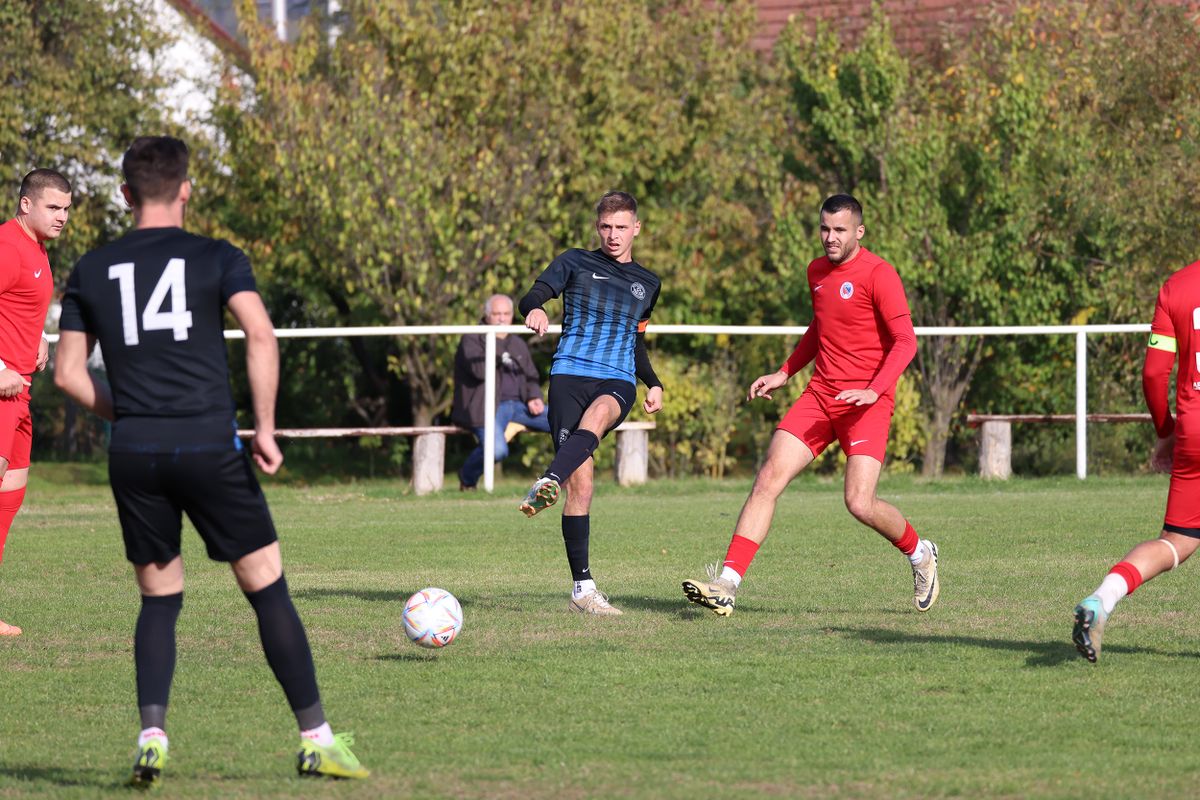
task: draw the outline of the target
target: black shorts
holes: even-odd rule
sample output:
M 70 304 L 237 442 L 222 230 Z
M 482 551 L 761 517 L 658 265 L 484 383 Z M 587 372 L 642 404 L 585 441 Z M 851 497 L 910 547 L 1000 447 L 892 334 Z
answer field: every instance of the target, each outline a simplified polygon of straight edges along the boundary
M 618 379 L 604 379 L 560 374 L 551 376 L 549 385 L 548 410 L 548 420 L 556 451 L 578 426 L 584 413 L 596 398 L 607 394 L 616 399 L 620 407 L 619 416 L 607 430 L 611 430 L 622 423 L 631 410 L 636 398 L 636 388 L 634 384 Z
M 122 528 L 127 559 L 135 565 L 169 562 L 180 554 L 182 513 L 186 513 L 204 541 L 210 558 L 224 562 L 234 561 L 278 540 L 267 504 L 246 451 L 230 448 L 217 452 L 168 453 L 163 454 L 112 452 L 109 458 L 109 476 Z

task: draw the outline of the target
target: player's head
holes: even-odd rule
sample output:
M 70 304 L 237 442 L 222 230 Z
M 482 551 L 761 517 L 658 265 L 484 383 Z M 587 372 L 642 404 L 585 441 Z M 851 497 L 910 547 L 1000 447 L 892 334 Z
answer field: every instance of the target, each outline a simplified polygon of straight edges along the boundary
M 640 222 L 637 217 L 637 202 L 630 194 L 618 191 L 606 193 L 596 204 L 596 228 L 600 239 L 602 251 L 619 262 L 627 262 L 632 260 L 631 251 L 634 239 L 640 233 Z
M 143 136 L 135 139 L 123 157 L 122 168 L 125 183 L 122 189 L 127 199 L 133 207 L 138 208 L 148 205 L 168 205 L 180 200 L 185 204 L 190 194 L 190 183 L 188 177 L 189 151 L 185 143 L 176 138 L 167 136 Z
M 23 178 L 19 192 L 17 218 L 24 229 L 40 242 L 58 238 L 67 222 L 71 203 L 72 187 L 64 176 L 54 170 L 38 168 L 30 172 Z
M 488 298 L 484 306 L 483 315 L 486 323 L 492 325 L 507 325 L 512 324 L 513 314 L 513 301 L 509 296 L 502 294 L 495 294 Z
M 862 206 L 853 196 L 846 194 L 835 194 L 825 200 L 820 209 L 820 231 L 822 243 L 827 257 L 831 263 L 840 264 L 855 256 L 859 248 L 859 242 L 865 233 Z

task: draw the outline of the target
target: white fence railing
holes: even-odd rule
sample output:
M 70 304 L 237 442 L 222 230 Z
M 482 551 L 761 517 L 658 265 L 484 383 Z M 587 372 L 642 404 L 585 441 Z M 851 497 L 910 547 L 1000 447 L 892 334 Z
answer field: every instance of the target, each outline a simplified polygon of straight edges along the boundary
M 1150 324 L 1107 324 L 1103 325 L 929 327 L 916 327 L 917 336 L 1002 336 L 1025 335 L 1074 335 L 1075 341 L 1076 390 L 1075 395 L 1076 473 L 1079 480 L 1087 477 L 1087 338 L 1091 335 L 1137 333 L 1149 333 Z M 485 360 L 493 368 L 486 370 L 485 393 L 485 408 L 495 408 L 495 383 L 496 333 L 530 334 L 530 330 L 520 325 L 501 326 L 479 325 L 439 325 L 435 326 L 394 326 L 292 329 L 276 329 L 278 338 L 317 338 L 486 334 Z M 806 326 L 664 325 L 648 325 L 647 334 L 691 334 L 799 337 L 807 330 Z M 485 418 L 483 487 L 490 492 L 494 482 L 494 414 Z M 225 331 L 226 339 L 242 339 L 245 335 L 239 330 Z M 561 333 L 561 325 L 551 325 L 547 334 Z M 48 335 L 51 342 L 57 341 L 57 335 Z M 766 364 L 763 368 L 767 369 L 774 365 Z

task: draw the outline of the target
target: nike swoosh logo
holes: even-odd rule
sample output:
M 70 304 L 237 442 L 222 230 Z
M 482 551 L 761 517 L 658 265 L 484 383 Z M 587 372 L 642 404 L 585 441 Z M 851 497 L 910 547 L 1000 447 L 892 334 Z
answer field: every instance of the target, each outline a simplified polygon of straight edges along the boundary
M 851 446 L 855 446 L 862 443 L 869 441 L 869 439 L 862 439 L 858 440 L 852 440 L 850 443 Z
M 819 284 L 813 287 L 813 291 L 816 291 L 821 289 L 823 285 L 824 284 Z
M 934 589 L 936 586 L 937 576 L 930 584 L 929 590 L 926 596 L 918 603 L 918 607 L 923 610 L 928 608 L 930 604 Z
M 593 272 L 592 277 L 596 280 L 609 280 L 610 278 L 611 277 L 605 276 L 601 276 Z
M 40 278 L 40 274 L 41 276 L 43 270 L 39 269 L 38 271 L 34 272 L 34 275 L 35 279 Z
M 1157 336 L 1152 336 L 1149 341 L 1149 346 L 1153 346 L 1158 344 L 1159 340 Z

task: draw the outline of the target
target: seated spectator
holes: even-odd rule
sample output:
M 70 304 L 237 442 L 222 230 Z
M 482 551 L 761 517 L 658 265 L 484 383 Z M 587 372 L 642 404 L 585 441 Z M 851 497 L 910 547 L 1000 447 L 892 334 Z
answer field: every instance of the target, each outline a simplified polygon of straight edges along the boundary
M 511 424 L 548 433 L 549 427 L 545 404 L 542 397 L 539 376 L 526 341 L 518 336 L 500 332 L 496 336 L 496 367 L 495 460 L 500 463 L 508 454 L 508 438 L 505 434 Z M 471 429 L 480 443 L 470 454 L 459 472 L 460 490 L 474 489 L 484 470 L 483 444 L 485 432 L 484 394 L 485 390 L 485 334 L 469 334 L 464 336 L 456 352 L 454 367 L 454 396 L 451 416 L 455 424 Z M 513 301 L 509 296 L 497 294 L 489 298 L 484 308 L 483 323 L 493 325 L 511 325 L 513 317 Z

